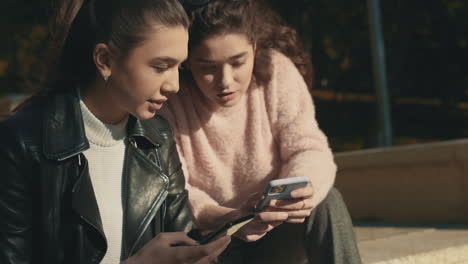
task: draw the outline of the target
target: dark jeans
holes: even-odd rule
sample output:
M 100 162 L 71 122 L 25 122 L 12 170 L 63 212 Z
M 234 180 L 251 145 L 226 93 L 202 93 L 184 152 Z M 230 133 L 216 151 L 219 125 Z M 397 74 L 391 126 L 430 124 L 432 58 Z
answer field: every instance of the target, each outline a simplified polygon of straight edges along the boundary
M 296 224 L 284 223 L 271 231 L 259 241 L 249 243 L 233 237 L 231 244 L 228 247 L 219 257 L 216 263 L 221 264 L 245 264 L 249 263 L 262 264 L 274 264 L 278 263 L 293 264 L 311 263 L 318 264 L 357 264 L 362 262 L 358 251 L 352 224 L 349 214 L 340 193 L 333 187 L 325 199 L 302 224 Z

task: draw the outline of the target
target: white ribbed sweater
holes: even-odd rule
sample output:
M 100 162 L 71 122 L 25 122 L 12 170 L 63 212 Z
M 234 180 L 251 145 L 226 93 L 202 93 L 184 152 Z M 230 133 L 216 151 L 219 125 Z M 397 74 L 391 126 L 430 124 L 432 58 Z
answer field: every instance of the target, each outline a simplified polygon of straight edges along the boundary
M 90 144 L 90 148 L 83 153 L 88 160 L 89 172 L 99 209 L 105 235 L 107 240 L 108 248 L 106 254 L 101 262 L 103 264 L 111 264 L 120 263 L 122 235 L 122 226 L 123 218 L 121 192 L 122 177 L 125 149 L 125 145 L 124 141 L 126 134 L 126 128 L 127 120 L 117 125 L 112 125 L 106 124 L 97 119 L 89 110 L 81 100 L 80 105 L 84 123 L 86 136 Z

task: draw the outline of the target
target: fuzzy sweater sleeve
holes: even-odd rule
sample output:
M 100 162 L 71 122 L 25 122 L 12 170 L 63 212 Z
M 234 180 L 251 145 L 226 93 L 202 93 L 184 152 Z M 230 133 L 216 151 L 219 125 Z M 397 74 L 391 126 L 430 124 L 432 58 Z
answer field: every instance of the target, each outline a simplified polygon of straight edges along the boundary
M 267 91 L 267 99 L 270 103 L 269 107 L 272 121 L 272 127 L 276 139 L 279 146 L 280 156 L 282 164 L 278 178 L 283 178 L 295 176 L 309 176 L 314 191 L 313 204 L 315 206 L 323 200 L 333 185 L 336 173 L 336 167 L 333 156 L 326 137 L 319 127 L 315 117 L 315 110 L 312 98 L 302 77 L 292 61 L 285 56 L 277 52 L 273 52 L 273 77 Z

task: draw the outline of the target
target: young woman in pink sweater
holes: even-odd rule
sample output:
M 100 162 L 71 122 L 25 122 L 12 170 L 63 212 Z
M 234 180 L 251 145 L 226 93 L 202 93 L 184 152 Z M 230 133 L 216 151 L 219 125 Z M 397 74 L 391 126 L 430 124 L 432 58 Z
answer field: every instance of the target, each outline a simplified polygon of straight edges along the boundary
M 258 0 L 194 0 L 185 2 L 192 24 L 189 33 L 189 55 L 186 65 L 188 70 L 182 77 L 180 92 L 169 100 L 162 113 L 173 126 L 189 193 L 190 204 L 199 227 L 211 230 L 229 220 L 252 211 L 259 194 L 270 180 L 295 176 L 310 176 L 310 185 L 293 192 L 294 200 L 274 200 L 248 224 L 239 230 L 230 246 L 220 258 L 218 263 L 303 263 L 308 261 L 315 263 L 360 263 L 351 222 L 345 206 L 338 192 L 332 188 L 336 171 L 336 166 L 326 138 L 315 120 L 315 108 L 308 88 L 312 82 L 312 69 L 310 61 L 300 44 L 294 30 L 282 24 L 278 16 Z

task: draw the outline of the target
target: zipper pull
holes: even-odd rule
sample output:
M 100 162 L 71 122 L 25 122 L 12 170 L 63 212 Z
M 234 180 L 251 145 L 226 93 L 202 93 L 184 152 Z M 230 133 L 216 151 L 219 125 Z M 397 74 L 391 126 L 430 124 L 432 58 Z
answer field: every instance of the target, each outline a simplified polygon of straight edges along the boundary
M 138 146 L 136 142 L 133 138 L 130 138 L 128 139 L 130 143 L 131 144 L 136 148 L 138 148 Z

